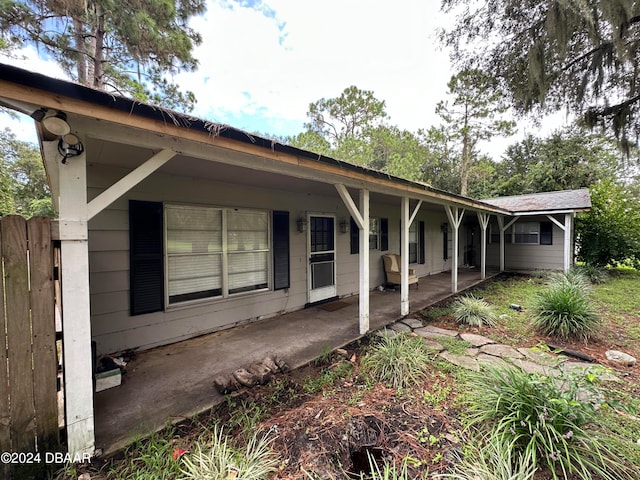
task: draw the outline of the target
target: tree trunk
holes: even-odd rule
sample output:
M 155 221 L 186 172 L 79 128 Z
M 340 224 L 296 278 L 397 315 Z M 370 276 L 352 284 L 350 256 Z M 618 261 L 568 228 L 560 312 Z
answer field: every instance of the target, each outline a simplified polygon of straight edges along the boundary
M 93 63 L 93 75 L 92 82 L 94 87 L 101 90 L 105 89 L 104 73 L 103 68 L 104 42 L 105 33 L 104 24 L 104 15 L 100 7 L 97 7 L 97 20 L 95 39 L 95 45 Z

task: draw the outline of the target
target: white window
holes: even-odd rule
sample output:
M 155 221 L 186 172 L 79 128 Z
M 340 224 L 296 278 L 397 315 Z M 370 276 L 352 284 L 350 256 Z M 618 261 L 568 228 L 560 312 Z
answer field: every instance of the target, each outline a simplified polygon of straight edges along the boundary
M 202 206 L 166 205 L 167 287 L 169 304 L 210 297 L 224 297 L 236 293 L 264 289 L 268 288 L 269 254 L 269 217 L 267 212 L 235 209 L 226 209 Z
M 379 247 L 380 223 L 379 218 L 370 218 L 369 239 L 369 250 L 377 250 Z
M 513 243 L 520 244 L 539 244 L 540 229 L 538 222 L 516 222 L 513 226 Z
M 419 221 L 414 221 L 409 228 L 409 263 L 411 264 L 418 263 L 418 228 Z

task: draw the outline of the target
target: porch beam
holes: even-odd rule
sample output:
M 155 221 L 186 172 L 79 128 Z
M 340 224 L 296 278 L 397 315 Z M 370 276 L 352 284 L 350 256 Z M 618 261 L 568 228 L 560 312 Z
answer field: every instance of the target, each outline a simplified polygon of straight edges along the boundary
M 546 215 L 549 220 L 551 221 L 556 225 L 562 230 L 565 231 L 565 225 L 561 223 L 556 219 L 550 215 Z
M 95 446 L 92 366 L 89 282 L 89 256 L 88 251 L 86 157 L 85 152 L 63 165 L 56 161 L 60 181 L 59 222 L 61 242 L 61 278 L 63 333 L 63 357 L 64 367 L 66 423 L 68 452 L 72 455 L 79 454 L 93 455 Z
M 359 193 L 359 203 L 360 207 L 359 211 L 362 222 L 362 228 L 359 229 L 359 295 L 359 332 L 362 336 L 369 331 L 369 296 L 370 272 L 369 261 L 370 257 L 369 248 L 369 232 L 370 228 L 369 211 L 369 191 L 366 189 L 361 189 Z
M 361 213 L 355 203 L 352 197 L 345 186 L 346 185 L 340 184 L 335 184 L 334 187 L 335 187 L 343 202 L 359 229 L 364 229 L 364 221 Z
M 488 213 L 481 212 L 477 212 L 477 215 L 481 230 L 481 278 L 483 281 L 486 277 L 486 257 L 487 241 L 486 234 L 490 216 Z
M 146 161 L 89 202 L 87 210 L 89 220 L 125 194 L 175 156 L 176 152 L 164 148 Z
M 409 227 L 412 220 L 409 214 L 409 197 L 402 197 L 401 202 L 401 237 L 402 239 L 400 251 L 401 259 L 400 271 L 401 277 L 401 317 L 409 314 L 409 285 L 408 280 L 409 258 Z M 412 213 L 414 213 L 412 217 L 414 217 L 417 210 Z
M 453 208 L 449 205 L 445 205 L 445 210 L 449 221 L 453 227 L 453 255 L 452 264 L 451 287 L 452 293 L 457 293 L 458 289 L 458 263 L 459 233 L 459 228 L 465 212 L 465 209 L 456 207 Z
M 413 223 L 421 206 L 423 202 L 422 200 L 419 200 L 417 204 L 413 210 L 410 216 L 408 223 L 408 227 L 410 227 Z
M 42 156 L 46 174 L 48 178 L 48 183 L 50 188 L 52 201 L 54 210 L 59 211 L 60 187 L 60 182 L 58 164 L 58 159 L 61 158 L 58 149 L 58 140 L 54 141 L 42 141 L 41 146 Z

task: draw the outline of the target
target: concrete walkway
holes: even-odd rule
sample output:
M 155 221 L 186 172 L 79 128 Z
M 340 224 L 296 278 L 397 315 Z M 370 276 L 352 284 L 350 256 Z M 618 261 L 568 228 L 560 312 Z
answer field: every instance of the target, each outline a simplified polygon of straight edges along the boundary
M 592 363 L 573 361 L 568 357 L 534 348 L 514 348 L 508 345 L 500 344 L 484 336 L 470 333 L 464 333 L 432 326 L 424 326 L 416 319 L 405 319 L 391 324 L 385 334 L 394 334 L 402 332 L 412 332 L 422 337 L 429 348 L 438 352 L 439 357 L 451 363 L 472 371 L 480 371 L 483 366 L 517 366 L 529 374 L 537 373 L 555 377 L 565 373 L 581 373 L 600 365 Z M 455 354 L 446 350 L 446 343 L 454 339 L 466 342 L 469 346 L 463 354 Z M 614 381 L 618 378 L 607 370 L 598 374 L 600 379 L 606 381 Z
M 228 374 L 262 360 L 267 356 L 276 356 L 293 368 L 307 364 L 327 350 L 344 346 L 360 338 L 358 326 L 358 295 L 339 300 L 346 305 L 335 311 L 327 311 L 320 307 L 313 307 L 142 352 L 128 364 L 120 386 L 99 392 L 95 396 L 95 421 L 96 447 L 107 453 L 111 453 L 131 443 L 136 436 L 146 435 L 170 423 L 194 416 L 223 401 L 224 397 L 214 387 L 213 379 L 220 374 Z M 451 296 L 451 272 L 444 273 L 421 278 L 419 288 L 410 288 L 410 305 L 412 313 Z M 400 319 L 400 291 L 373 291 L 370 295 L 370 330 L 377 330 Z M 475 269 L 460 269 L 458 275 L 459 292 L 481 283 L 479 270 Z M 488 278 L 498 272 L 487 272 Z

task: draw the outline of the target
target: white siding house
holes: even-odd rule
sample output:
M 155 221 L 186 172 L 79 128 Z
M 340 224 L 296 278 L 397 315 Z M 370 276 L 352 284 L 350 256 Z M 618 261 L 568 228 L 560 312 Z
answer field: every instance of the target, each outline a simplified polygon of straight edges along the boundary
M 62 247 L 66 389 L 75 393 L 67 402 L 67 438 L 70 452 L 94 452 L 91 341 L 101 354 L 131 349 L 146 349 L 299 309 L 329 299 L 359 294 L 359 328 L 362 335 L 369 330 L 369 291 L 384 283 L 381 254 L 388 252 L 402 254 L 401 314 L 409 313 L 408 265 L 421 277 L 450 270 L 452 291 L 456 293 L 458 267 L 478 266 L 483 275 L 488 264 L 507 269 L 568 269 L 573 261 L 573 215 L 590 207 L 588 192 L 541 196 L 535 208 L 521 203 L 470 199 L 278 143 L 237 130 L 5 65 L 0 65 L 0 104 L 34 117 L 59 223 L 58 236 Z M 46 126 L 54 116 L 69 126 L 68 131 L 52 132 Z

